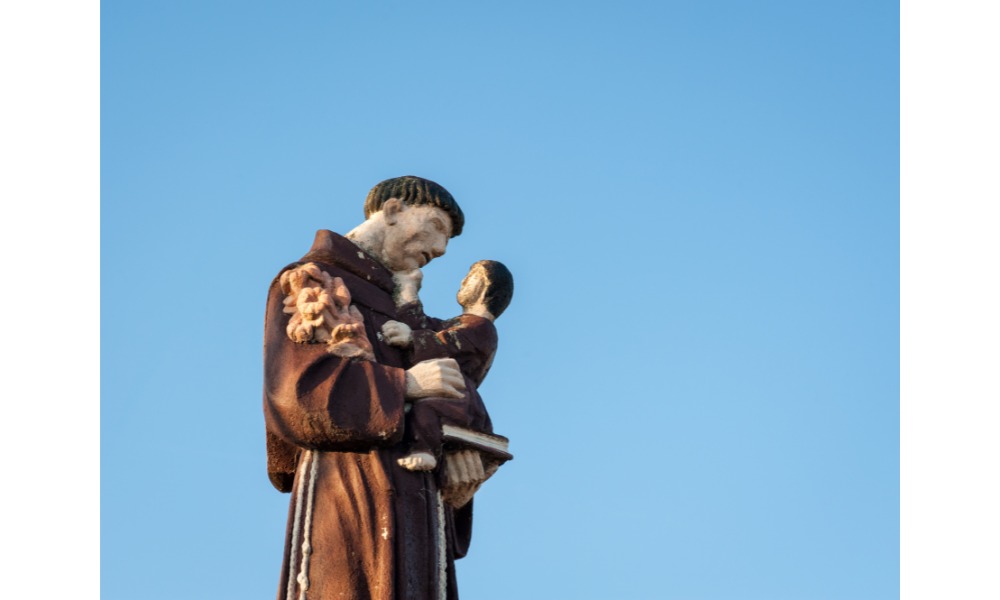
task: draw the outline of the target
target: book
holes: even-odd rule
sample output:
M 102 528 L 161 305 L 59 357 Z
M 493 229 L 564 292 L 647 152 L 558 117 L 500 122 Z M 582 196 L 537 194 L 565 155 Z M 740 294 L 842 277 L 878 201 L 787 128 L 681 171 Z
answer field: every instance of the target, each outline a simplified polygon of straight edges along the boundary
M 490 462 L 501 463 L 514 459 L 508 451 L 509 439 L 503 436 L 479 432 L 446 424 L 443 424 L 442 429 L 444 446 L 450 450 L 473 449 L 485 454 L 484 459 Z

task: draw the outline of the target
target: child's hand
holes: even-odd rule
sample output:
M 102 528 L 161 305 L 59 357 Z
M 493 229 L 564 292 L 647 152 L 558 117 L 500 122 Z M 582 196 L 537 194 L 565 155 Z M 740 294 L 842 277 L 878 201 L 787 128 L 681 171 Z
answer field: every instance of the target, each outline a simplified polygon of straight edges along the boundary
M 410 327 L 403 323 L 390 320 L 383 325 L 382 332 L 385 337 L 388 344 L 403 348 L 409 347 L 413 342 L 412 331 Z

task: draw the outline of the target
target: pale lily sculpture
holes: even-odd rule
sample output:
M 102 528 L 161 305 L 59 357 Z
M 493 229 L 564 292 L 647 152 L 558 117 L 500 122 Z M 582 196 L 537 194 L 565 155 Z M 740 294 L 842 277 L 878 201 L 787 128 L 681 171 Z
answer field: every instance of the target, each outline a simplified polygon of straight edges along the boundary
M 454 561 L 467 555 L 471 538 L 473 496 L 504 462 L 511 459 L 505 438 L 495 434 L 477 389 L 491 366 L 496 347 L 495 319 L 510 301 L 514 285 L 505 266 L 486 260 L 474 265 L 458 296 L 464 314 L 445 322 L 425 316 L 418 297 L 424 265 L 445 253 L 449 239 L 462 233 L 465 217 L 451 194 L 433 181 L 407 175 L 381 182 L 371 190 L 364 203 L 365 221 L 345 236 L 320 229 L 308 254 L 281 270 L 269 289 L 264 338 L 264 407 L 269 478 L 278 490 L 292 494 L 277 600 L 458 600 Z

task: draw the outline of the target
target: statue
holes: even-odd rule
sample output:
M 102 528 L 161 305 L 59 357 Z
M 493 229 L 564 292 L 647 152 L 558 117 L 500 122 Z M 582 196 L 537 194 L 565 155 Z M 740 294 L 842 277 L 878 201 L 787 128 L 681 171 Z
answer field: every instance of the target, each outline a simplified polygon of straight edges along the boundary
M 428 180 L 410 176 L 386 180 L 373 188 L 364 203 L 366 221 L 344 236 L 320 229 L 308 254 L 282 270 L 270 285 L 265 322 L 264 357 L 264 406 L 269 478 L 279 491 L 292 493 L 277 600 L 457 600 L 454 560 L 466 556 L 471 538 L 473 495 L 510 456 L 505 437 L 496 435 L 477 389 L 489 371 L 498 344 L 494 323 L 512 299 L 513 280 L 508 269 L 496 261 L 481 261 L 472 266 L 457 295 L 463 314 L 445 321 L 425 316 L 418 294 L 422 281 L 422 267 L 445 252 L 449 239 L 461 234 L 465 219 L 455 199 L 441 186 Z

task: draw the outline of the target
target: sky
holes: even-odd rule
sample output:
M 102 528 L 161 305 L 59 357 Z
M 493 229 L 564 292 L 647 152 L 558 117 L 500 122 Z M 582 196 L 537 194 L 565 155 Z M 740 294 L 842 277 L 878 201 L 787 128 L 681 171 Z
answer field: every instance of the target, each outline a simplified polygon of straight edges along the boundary
M 515 456 L 477 493 L 471 554 L 457 563 L 460 594 L 467 599 L 867 600 L 899 597 L 899 4 L 887 2 L 368 2 L 102 2 L 102 233 L 101 581 L 104 600 L 271 599 L 277 591 L 289 497 L 274 490 L 266 475 L 261 393 L 263 316 L 268 285 L 281 268 L 306 253 L 318 228 L 345 233 L 363 221 L 364 196 L 378 181 L 406 174 L 433 179 L 451 191 L 466 215 L 466 228 L 424 272 L 423 300 L 429 314 L 444 318 L 460 314 L 454 295 L 472 262 L 501 260 L 515 275 L 514 302 L 498 320 L 499 354 L 480 390 L 495 425 Z

